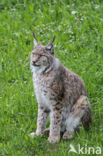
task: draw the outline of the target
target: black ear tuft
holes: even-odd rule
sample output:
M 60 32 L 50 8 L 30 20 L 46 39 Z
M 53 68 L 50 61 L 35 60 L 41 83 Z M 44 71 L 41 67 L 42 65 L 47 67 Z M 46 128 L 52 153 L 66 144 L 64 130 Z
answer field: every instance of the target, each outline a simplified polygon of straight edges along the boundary
M 53 43 L 55 40 L 56 36 L 53 36 L 53 39 L 51 43 Z
M 34 39 L 34 47 L 37 47 L 38 43 L 35 36 L 34 32 L 32 32 Z

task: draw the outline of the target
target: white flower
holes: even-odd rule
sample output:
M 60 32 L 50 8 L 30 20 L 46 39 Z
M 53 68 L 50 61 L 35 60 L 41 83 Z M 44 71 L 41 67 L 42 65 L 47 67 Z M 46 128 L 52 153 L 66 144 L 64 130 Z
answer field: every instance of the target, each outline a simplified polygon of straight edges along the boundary
M 72 11 L 71 14 L 74 15 L 78 12 L 76 11 Z
M 99 7 L 99 5 L 95 5 L 95 9 L 98 9 Z

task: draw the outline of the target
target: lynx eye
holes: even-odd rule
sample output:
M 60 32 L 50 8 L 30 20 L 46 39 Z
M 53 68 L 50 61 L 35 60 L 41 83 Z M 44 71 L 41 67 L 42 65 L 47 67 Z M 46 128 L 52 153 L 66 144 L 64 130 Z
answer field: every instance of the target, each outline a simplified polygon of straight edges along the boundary
M 38 56 L 40 55 L 34 52 L 36 51 L 33 51 L 32 54 L 34 56 Z
M 32 56 L 33 55 L 36 53 L 32 52 Z
M 31 54 L 34 55 L 35 55 L 35 50 L 33 50 Z

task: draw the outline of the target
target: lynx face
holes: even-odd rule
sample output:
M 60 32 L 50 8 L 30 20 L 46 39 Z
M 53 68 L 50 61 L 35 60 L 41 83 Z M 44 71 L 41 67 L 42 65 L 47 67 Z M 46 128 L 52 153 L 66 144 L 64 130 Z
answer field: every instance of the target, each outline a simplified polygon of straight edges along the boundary
M 34 40 L 35 42 L 34 43 L 35 47 L 31 54 L 31 65 L 33 70 L 40 72 L 44 72 L 49 69 L 52 65 L 53 64 L 54 52 L 53 44 L 51 43 L 46 46 L 44 46 L 39 43 L 35 40 Z

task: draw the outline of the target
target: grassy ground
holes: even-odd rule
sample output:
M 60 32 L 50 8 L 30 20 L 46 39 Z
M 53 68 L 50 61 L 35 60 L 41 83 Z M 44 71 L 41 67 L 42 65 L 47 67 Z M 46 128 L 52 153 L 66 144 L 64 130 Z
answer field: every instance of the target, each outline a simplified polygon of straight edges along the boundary
M 49 1 L 47 0 L 35 0 L 33 3 L 33 0 L 1 0 L 0 3 L 0 156 L 40 156 L 44 155 L 57 156 L 75 156 L 75 153 L 69 153 L 69 145 L 72 144 L 77 150 L 77 145 L 86 146 L 101 147 L 103 156 L 103 4 L 102 0 L 82 0 L 62 0 L 58 1 L 54 0 Z M 30 53 L 33 48 L 33 43 L 32 30 L 34 30 L 37 37 L 42 43 L 46 44 L 52 39 L 53 35 L 56 35 L 55 46 L 55 53 L 64 65 L 81 76 L 85 82 L 92 108 L 93 122 L 92 127 L 88 133 L 82 128 L 73 140 L 69 141 L 70 140 L 65 141 L 61 140 L 59 144 L 53 145 L 49 144 L 47 140 L 47 135 L 41 138 L 39 137 L 32 139 L 27 135 L 36 129 L 37 109 L 37 103 L 34 94 L 32 80 L 32 75 L 29 67 Z

